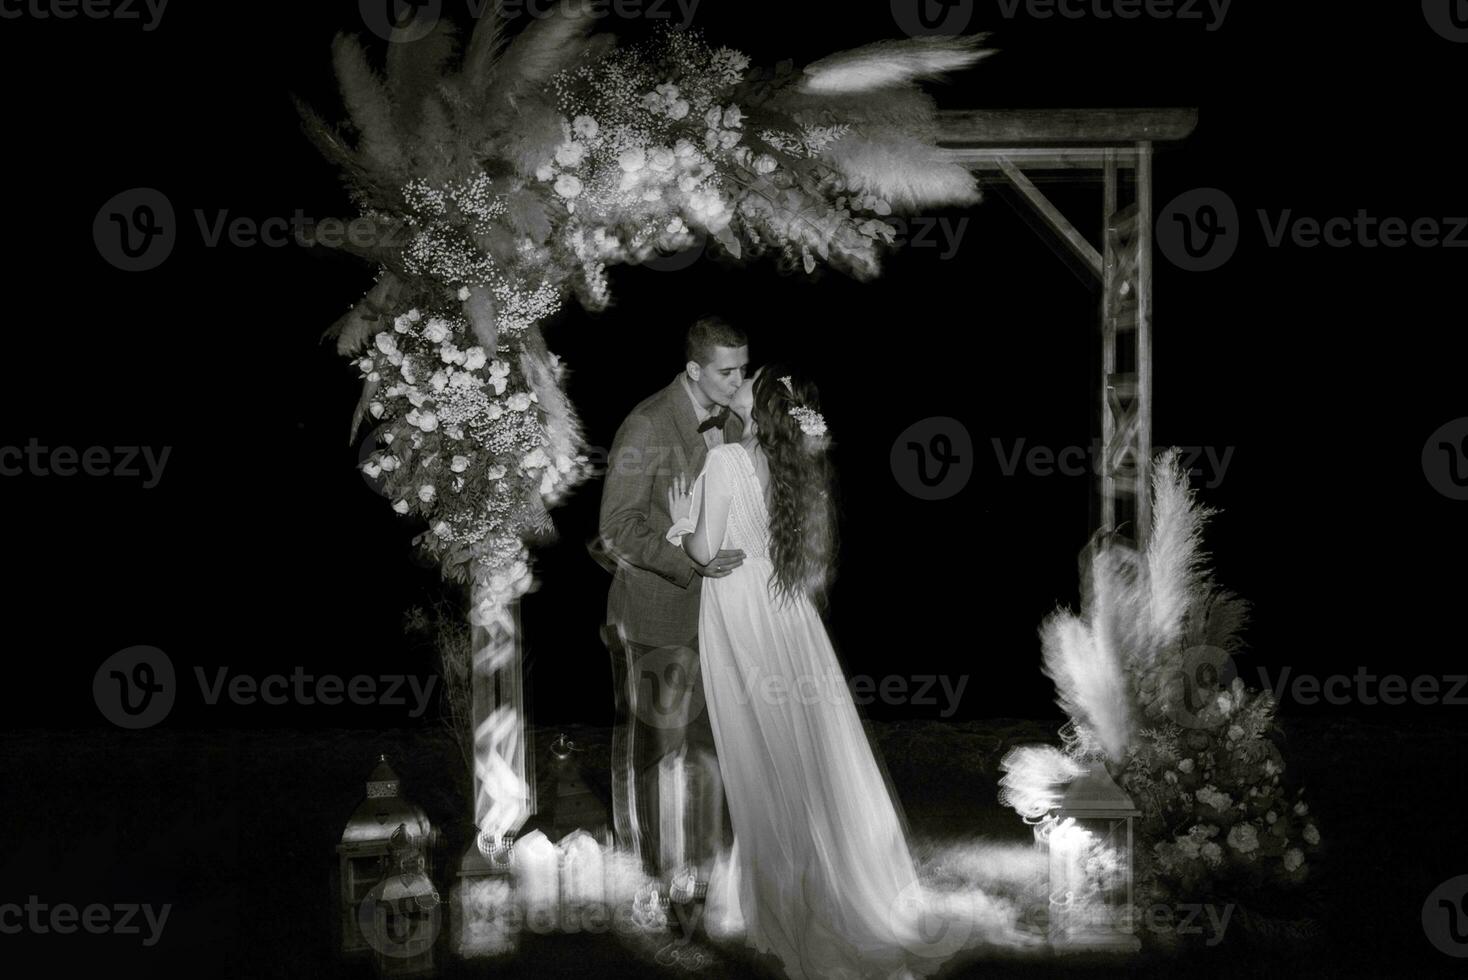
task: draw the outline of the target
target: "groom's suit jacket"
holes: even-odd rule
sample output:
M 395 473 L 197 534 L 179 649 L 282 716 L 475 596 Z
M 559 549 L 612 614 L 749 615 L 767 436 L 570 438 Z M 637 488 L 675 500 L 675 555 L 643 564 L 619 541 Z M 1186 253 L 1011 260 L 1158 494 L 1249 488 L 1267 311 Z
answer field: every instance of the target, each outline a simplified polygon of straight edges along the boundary
M 702 470 L 708 450 L 693 406 L 680 374 L 665 388 L 638 404 L 619 428 L 611 450 L 600 510 L 600 532 L 604 549 L 616 560 L 617 567 L 608 600 L 608 624 L 620 627 L 628 641 L 654 646 L 696 645 L 701 581 L 685 551 L 664 538 L 672 523 L 666 496 L 673 479 L 681 473 L 690 485 Z M 722 431 L 726 442 L 736 441 L 742 434 L 742 422 L 731 412 Z

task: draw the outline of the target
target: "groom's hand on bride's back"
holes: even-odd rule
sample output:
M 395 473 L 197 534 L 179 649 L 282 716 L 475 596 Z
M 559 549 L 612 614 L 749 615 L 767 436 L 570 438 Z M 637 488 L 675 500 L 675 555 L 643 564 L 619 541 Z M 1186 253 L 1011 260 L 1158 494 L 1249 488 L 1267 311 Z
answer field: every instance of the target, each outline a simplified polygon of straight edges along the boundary
M 707 565 L 700 565 L 694 563 L 695 570 L 702 576 L 716 578 L 725 576 L 744 563 L 745 554 L 741 549 L 723 549 Z

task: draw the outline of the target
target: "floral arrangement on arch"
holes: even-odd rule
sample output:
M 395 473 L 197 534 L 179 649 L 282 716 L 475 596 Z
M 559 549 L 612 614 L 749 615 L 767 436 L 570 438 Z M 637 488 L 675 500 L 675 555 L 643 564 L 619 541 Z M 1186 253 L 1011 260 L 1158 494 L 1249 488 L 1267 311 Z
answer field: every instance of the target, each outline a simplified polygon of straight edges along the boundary
M 980 198 L 973 175 L 937 150 L 935 105 L 918 83 L 976 63 L 986 54 L 979 37 L 892 40 L 831 56 L 799 70 L 789 63 L 760 71 L 739 51 L 709 46 L 697 32 L 668 29 L 629 47 L 589 32 L 596 20 L 579 5 L 564 4 L 511 36 L 508 21 L 489 9 L 462 46 L 449 19 L 400 27 L 380 76 L 355 38 L 339 36 L 334 47 L 336 71 L 351 126 L 344 132 L 301 104 L 307 131 L 340 172 L 360 214 L 348 249 L 380 266 L 375 286 L 329 331 L 340 352 L 356 360 L 365 386 L 352 425 L 375 419 L 383 445 L 363 463 L 403 515 L 416 515 L 429 526 L 418 542 L 441 561 L 446 576 L 471 585 L 484 617 L 530 587 L 528 540 L 551 530 L 546 510 L 589 474 L 579 423 L 562 390 L 563 367 L 545 347 L 540 328 L 572 297 L 592 311 L 610 302 L 608 269 L 711 240 L 734 259 L 773 255 L 784 267 L 812 272 L 823 263 L 860 278 L 874 276 L 895 229 L 884 218 L 920 207 L 972 204 Z
M 1259 901 L 1269 888 L 1294 886 L 1306 881 L 1322 838 L 1301 789 L 1286 782 L 1273 696 L 1229 675 L 1248 617 L 1247 603 L 1214 581 L 1201 545 L 1203 527 L 1215 511 L 1197 503 L 1174 449 L 1159 457 L 1152 479 L 1153 527 L 1144 552 L 1113 536 L 1103 536 L 1090 553 L 1080 615 L 1061 608 L 1045 620 L 1040 631 L 1045 674 L 1055 682 L 1059 703 L 1071 719 L 1061 730 L 1064 747 L 1020 746 L 1002 761 L 1001 798 L 1033 820 L 1052 810 L 1063 792 L 1061 783 L 1093 767 L 1104 765 L 1141 811 L 1136 848 L 1136 903 L 1141 907 L 1211 899 Z

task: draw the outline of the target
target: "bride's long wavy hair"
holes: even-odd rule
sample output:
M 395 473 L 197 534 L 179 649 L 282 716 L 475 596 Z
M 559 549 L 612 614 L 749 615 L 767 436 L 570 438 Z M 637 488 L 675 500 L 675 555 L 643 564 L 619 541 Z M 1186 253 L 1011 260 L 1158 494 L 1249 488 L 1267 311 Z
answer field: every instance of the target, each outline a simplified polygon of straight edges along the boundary
M 828 435 L 807 435 L 790 409 L 796 406 L 820 412 L 819 394 L 813 382 L 782 364 L 766 366 L 754 381 L 752 416 L 757 428 L 756 437 L 768 461 L 770 473 L 770 520 L 772 575 L 769 585 L 777 599 L 806 594 L 819 609 L 826 607 L 837 547 L 837 507 L 834 474 L 828 455 L 830 443 Z M 790 380 L 789 390 L 781 379 Z

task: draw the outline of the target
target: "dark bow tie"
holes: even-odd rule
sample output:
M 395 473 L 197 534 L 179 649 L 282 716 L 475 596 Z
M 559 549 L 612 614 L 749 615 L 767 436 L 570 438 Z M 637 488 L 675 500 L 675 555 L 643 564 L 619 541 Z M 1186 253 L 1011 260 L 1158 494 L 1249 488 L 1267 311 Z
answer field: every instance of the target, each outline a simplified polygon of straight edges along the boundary
M 700 434 L 710 429 L 717 428 L 723 429 L 729 415 L 729 410 L 727 409 L 717 414 L 712 414 L 698 425 L 698 431 Z

